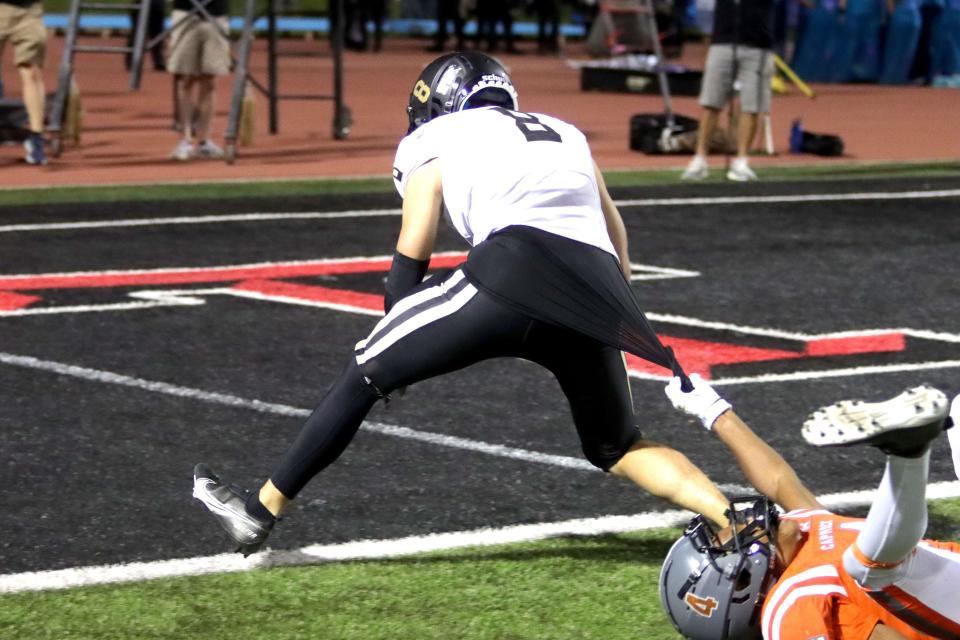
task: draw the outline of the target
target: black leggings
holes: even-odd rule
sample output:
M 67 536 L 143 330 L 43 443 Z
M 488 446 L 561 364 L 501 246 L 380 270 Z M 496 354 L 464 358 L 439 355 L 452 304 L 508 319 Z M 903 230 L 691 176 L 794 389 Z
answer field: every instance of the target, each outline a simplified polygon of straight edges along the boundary
M 584 454 L 591 463 L 605 471 L 615 464 L 641 436 L 634 422 L 630 390 L 621 352 L 589 337 L 529 318 L 474 288 L 459 269 L 439 283 L 426 286 L 400 300 L 361 344 L 335 383 L 308 420 L 270 480 L 287 497 L 292 498 L 317 474 L 342 454 L 376 400 L 398 388 L 494 357 L 518 357 L 540 364 L 554 374 L 568 400 Z

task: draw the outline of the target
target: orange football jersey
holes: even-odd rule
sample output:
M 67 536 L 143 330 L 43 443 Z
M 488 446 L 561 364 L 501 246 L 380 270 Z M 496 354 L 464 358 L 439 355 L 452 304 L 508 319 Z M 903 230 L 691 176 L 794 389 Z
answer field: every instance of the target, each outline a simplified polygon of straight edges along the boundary
M 768 593 L 762 612 L 762 632 L 765 640 L 862 640 L 868 638 L 878 622 L 891 627 L 910 639 L 925 639 L 935 637 L 921 633 L 898 618 L 879 604 L 844 571 L 842 556 L 847 547 L 854 543 L 863 524 L 864 519 L 841 517 L 824 510 L 796 510 L 784 515 L 782 519 L 796 521 L 803 535 L 798 553 Z M 960 546 L 950 543 L 929 543 L 938 547 L 958 551 Z

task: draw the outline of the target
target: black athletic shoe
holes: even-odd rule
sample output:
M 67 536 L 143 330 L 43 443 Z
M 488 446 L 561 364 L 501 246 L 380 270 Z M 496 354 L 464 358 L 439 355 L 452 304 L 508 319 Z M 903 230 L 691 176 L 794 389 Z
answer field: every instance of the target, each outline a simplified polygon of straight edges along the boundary
M 904 457 L 919 457 L 929 448 L 930 444 L 946 427 L 945 423 L 948 416 L 948 401 L 943 393 L 929 386 L 919 386 L 907 390 L 893 398 L 882 402 L 844 401 L 822 408 L 811 415 L 803 425 L 801 434 L 809 444 L 816 446 L 845 446 L 863 444 L 874 445 L 886 454 Z
M 234 485 L 225 484 L 205 463 L 198 463 L 194 470 L 194 481 L 193 496 L 203 504 L 227 533 L 238 545 L 236 550 L 246 557 L 259 550 L 275 524 L 276 519 L 262 520 L 247 513 L 246 504 L 250 492 Z

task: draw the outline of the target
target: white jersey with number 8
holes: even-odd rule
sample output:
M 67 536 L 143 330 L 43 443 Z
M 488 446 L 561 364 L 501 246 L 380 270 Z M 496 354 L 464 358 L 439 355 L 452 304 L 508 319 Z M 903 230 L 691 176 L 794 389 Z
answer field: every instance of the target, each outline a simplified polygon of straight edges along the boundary
M 526 225 L 595 246 L 616 256 L 603 217 L 592 157 L 584 135 L 572 125 L 547 115 L 510 111 L 501 107 L 486 107 L 448 114 L 426 123 L 402 140 L 397 151 L 393 172 L 396 187 L 403 197 L 408 177 L 419 167 L 432 160 L 440 162 L 445 210 L 453 226 L 473 247 L 493 233 L 512 225 Z

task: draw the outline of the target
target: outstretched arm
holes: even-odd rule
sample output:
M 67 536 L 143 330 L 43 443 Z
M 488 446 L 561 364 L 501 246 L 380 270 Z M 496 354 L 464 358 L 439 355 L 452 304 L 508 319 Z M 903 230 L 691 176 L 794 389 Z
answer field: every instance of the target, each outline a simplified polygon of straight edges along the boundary
M 792 467 L 769 445 L 752 431 L 731 408 L 723 414 L 715 422 L 712 430 L 734 455 L 741 469 L 753 487 L 788 511 L 803 508 L 823 508 L 816 498 L 802 482 Z
M 594 170 L 599 191 L 602 209 L 607 228 L 608 234 L 620 260 L 621 267 L 628 281 L 631 276 L 631 272 L 626 231 L 622 218 L 612 198 L 608 192 L 603 178 L 598 166 L 594 163 Z
M 396 250 L 387 280 L 384 301 L 385 312 L 389 312 L 393 304 L 421 282 L 427 270 L 437 234 L 439 219 L 443 208 L 442 185 L 439 161 L 430 161 L 417 169 L 408 179 L 404 192 L 401 229 L 396 246 Z
M 415 260 L 429 260 L 432 253 L 443 205 L 440 163 L 435 160 L 427 163 L 416 169 L 409 177 L 404 192 L 402 212 L 402 224 L 396 247 L 397 251 L 403 255 Z
M 752 431 L 748 425 L 741 420 L 726 401 L 707 383 L 698 374 L 690 376 L 694 390 L 685 393 L 680 388 L 680 378 L 674 377 L 666 388 L 667 395 L 676 408 L 701 420 L 705 428 L 713 432 L 733 454 L 743 472 L 754 488 L 788 511 L 803 508 L 822 508 L 817 499 L 801 481 L 792 467 L 769 445 Z

